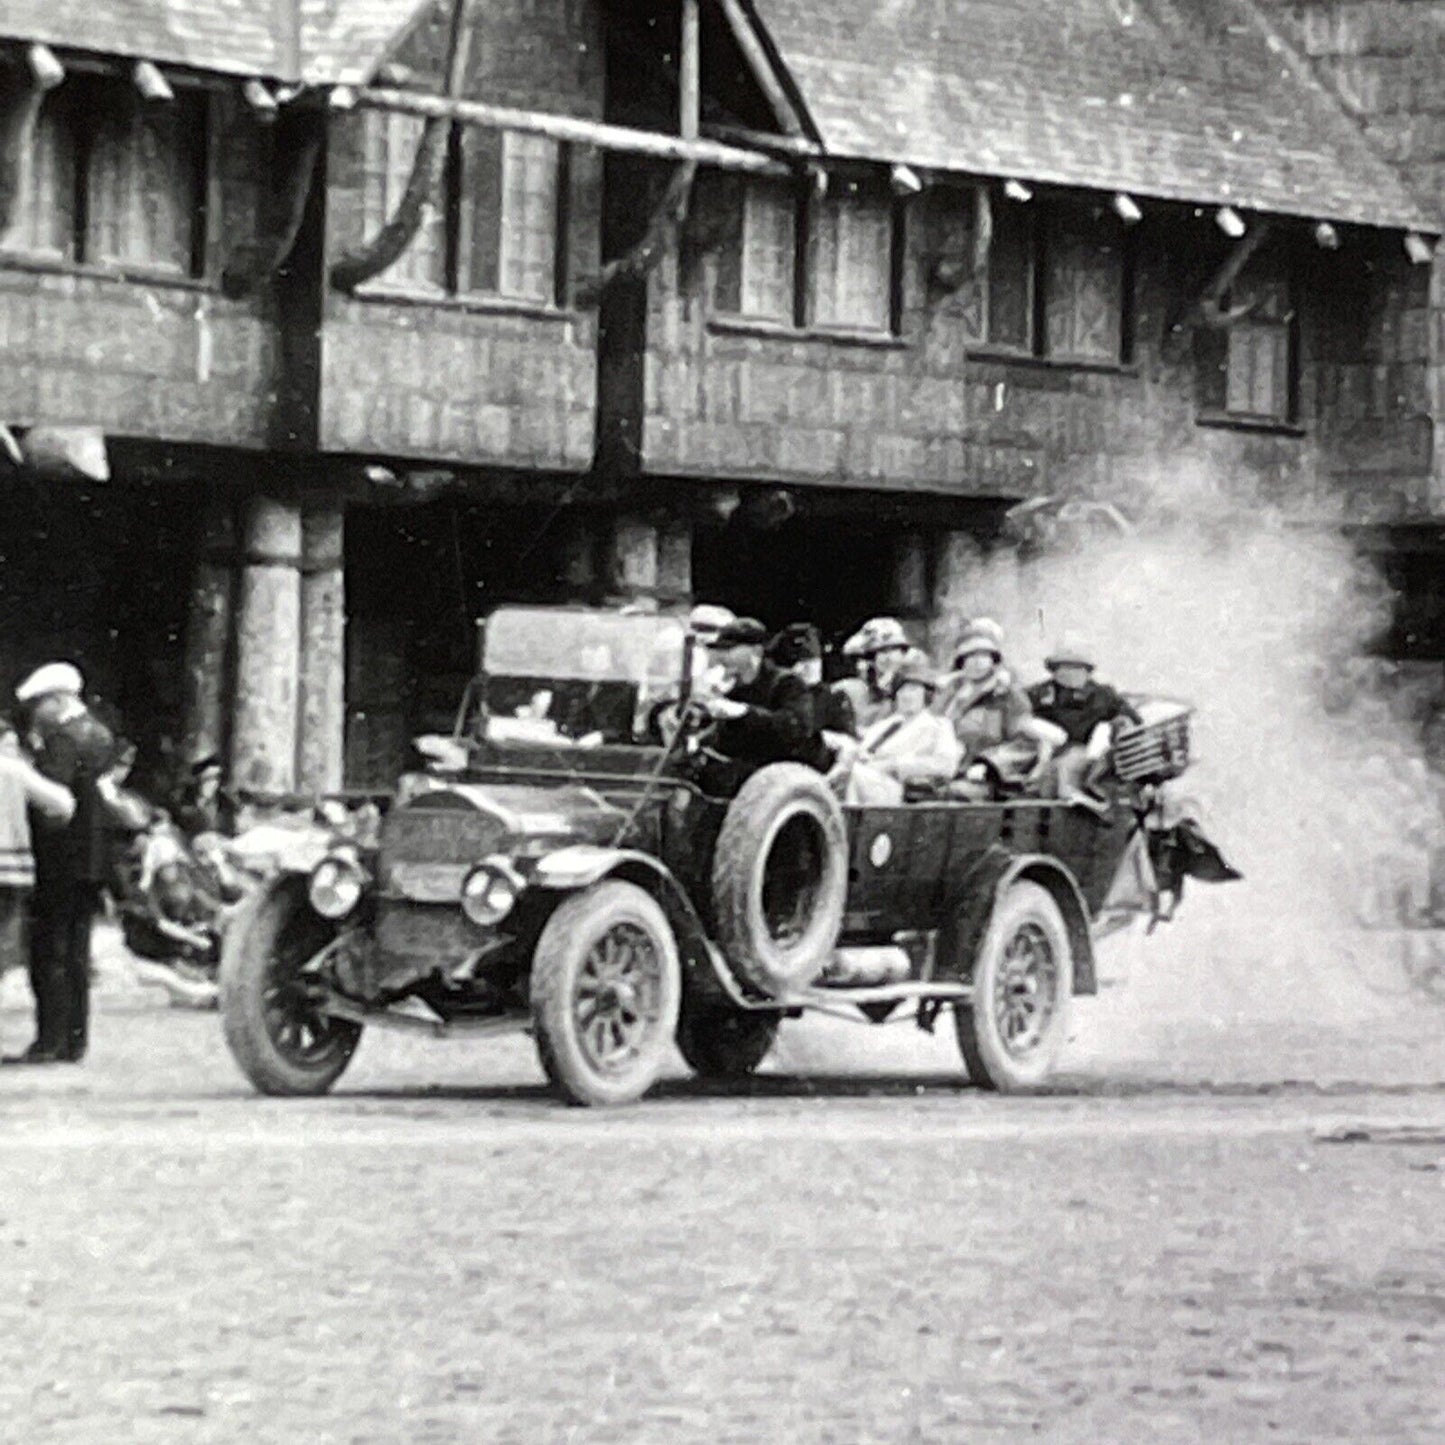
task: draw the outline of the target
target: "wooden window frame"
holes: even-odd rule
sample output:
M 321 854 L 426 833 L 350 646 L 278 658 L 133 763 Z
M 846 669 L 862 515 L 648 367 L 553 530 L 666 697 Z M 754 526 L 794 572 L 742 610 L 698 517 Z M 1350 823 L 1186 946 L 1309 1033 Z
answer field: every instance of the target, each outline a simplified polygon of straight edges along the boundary
M 148 102 L 137 96 L 131 102 L 140 116 L 148 106 L 173 106 L 183 97 L 198 104 L 196 117 L 203 133 L 192 151 L 193 169 L 189 181 L 187 256 L 182 267 L 136 258 L 99 259 L 92 224 L 91 188 L 100 119 L 111 114 L 106 94 L 131 99 L 126 88 L 134 86 L 128 76 L 114 69 L 80 60 L 72 66 L 62 87 L 50 93 L 60 99 L 70 158 L 70 220 L 66 245 L 59 252 L 51 248 L 28 249 L 11 241 L 0 253 L 0 266 L 18 266 L 135 280 L 180 287 L 214 284 L 218 280 L 220 228 L 215 220 L 220 204 L 218 85 L 166 72 L 166 77 L 176 93 L 176 100 Z M 64 85 L 76 87 L 65 93 Z
M 1201 425 L 1296 434 L 1301 433 L 1301 387 L 1300 276 L 1293 256 L 1281 261 L 1273 278 L 1283 288 L 1285 316 L 1275 319 L 1238 321 L 1216 333 L 1195 332 L 1196 385 L 1198 398 L 1197 419 Z M 1228 404 L 1231 360 L 1237 328 L 1270 328 L 1283 336 L 1285 348 L 1285 370 L 1281 410 L 1267 412 L 1234 409 Z M 1227 312 L 1238 292 L 1226 292 L 1221 298 L 1221 306 Z M 1214 385 L 1222 389 L 1222 395 L 1215 393 Z
M 780 331 L 799 335 L 886 344 L 901 343 L 903 323 L 907 233 L 907 198 L 888 193 L 887 319 L 883 326 L 817 320 L 815 303 L 814 244 L 820 202 L 808 182 L 800 179 L 793 186 L 794 208 L 791 313 L 787 319 L 755 315 L 744 309 L 744 257 L 747 246 L 746 207 L 750 181 L 744 178 L 737 192 L 739 219 L 737 230 L 738 301 L 737 310 L 714 307 L 713 320 L 727 329 Z
M 1028 361 L 1065 369 L 1109 371 L 1132 368 L 1136 355 L 1136 318 L 1137 248 L 1134 228 L 1110 225 L 1119 245 L 1119 344 L 1116 356 L 1109 357 L 1051 351 L 1048 340 L 1050 239 L 1060 219 L 1083 213 L 1081 208 L 1045 201 L 1013 202 L 997 191 L 991 194 L 996 206 L 1015 207 L 1024 223 L 1027 337 L 1023 344 L 995 337 L 991 332 L 993 256 L 991 247 L 981 307 L 982 339 L 970 352 L 988 358 Z
M 500 289 L 502 252 L 498 256 L 498 289 L 472 286 L 463 263 L 464 210 L 470 198 L 464 140 L 466 127 L 454 122 L 448 129 L 440 188 L 440 221 L 442 228 L 440 278 L 436 287 L 416 284 L 407 278 L 391 279 L 389 270 L 358 288 L 358 297 L 546 314 L 562 313 L 567 295 L 571 256 L 569 241 L 573 168 L 573 143 L 555 140 L 552 253 L 548 294 L 543 298 L 518 295 Z M 503 154 L 499 193 L 505 205 L 505 149 L 508 134 L 527 134 L 498 128 L 492 132 L 500 137 Z M 366 117 L 385 115 L 389 112 L 367 112 Z M 366 145 L 364 130 L 361 145 Z

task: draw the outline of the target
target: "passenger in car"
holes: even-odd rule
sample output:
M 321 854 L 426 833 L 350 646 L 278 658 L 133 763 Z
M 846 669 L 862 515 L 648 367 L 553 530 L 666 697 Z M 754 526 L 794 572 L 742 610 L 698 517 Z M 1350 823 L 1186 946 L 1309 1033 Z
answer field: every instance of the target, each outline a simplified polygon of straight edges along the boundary
M 862 654 L 867 658 L 866 686 L 861 701 L 854 704 L 855 717 L 861 730 L 891 713 L 893 698 L 893 680 L 912 646 L 899 620 L 891 617 L 876 617 L 866 622 L 860 630 Z
M 813 707 L 806 684 L 795 674 L 782 670 L 763 656 L 769 633 L 757 619 L 741 618 L 721 629 L 709 651 L 723 673 L 723 693 L 695 699 L 698 705 L 718 724 L 709 745 L 712 752 L 733 763 L 746 765 L 735 780 L 739 784 L 748 771 L 771 762 L 794 761 L 819 766 L 821 739 L 813 721 Z
M 1065 739 L 1062 730 L 1033 716 L 1031 704 L 1003 664 L 1003 630 L 986 619 L 971 624 L 955 648 L 952 687 L 939 708 L 952 727 L 963 754 L 963 795 L 971 797 L 1019 790 L 1039 782 L 1052 756 Z
M 821 637 L 817 627 L 807 621 L 787 624 L 774 638 L 767 649 L 767 656 L 776 666 L 799 677 L 808 688 L 813 705 L 815 726 L 823 732 L 850 737 L 856 735 L 857 727 L 852 703 L 847 695 L 823 682 L 823 653 Z
M 868 681 L 869 661 L 865 651 L 865 637 L 860 628 L 846 639 L 838 651 L 847 672 L 831 685 L 833 690 L 845 699 L 853 717 L 856 730 L 860 713 L 870 699 L 870 690 Z
M 1061 637 L 1044 662 L 1051 676 L 1029 689 L 1029 698 L 1036 716 L 1059 727 L 1067 738 L 1056 760 L 1059 796 L 1067 797 L 1081 789 L 1090 791 L 1106 770 L 1116 725 L 1119 721 L 1142 722 L 1138 711 L 1115 689 L 1095 679 L 1094 653 L 1073 633 Z
M 893 711 L 867 728 L 843 776 L 845 802 L 883 806 L 903 801 L 909 786 L 939 786 L 954 776 L 963 754 L 949 721 L 929 709 L 938 684 L 937 675 L 923 654 L 912 651 L 892 679 Z

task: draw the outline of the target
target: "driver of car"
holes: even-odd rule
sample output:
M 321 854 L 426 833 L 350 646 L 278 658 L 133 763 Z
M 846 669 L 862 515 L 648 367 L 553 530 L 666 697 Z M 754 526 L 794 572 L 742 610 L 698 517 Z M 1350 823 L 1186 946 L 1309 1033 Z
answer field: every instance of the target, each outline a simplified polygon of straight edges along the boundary
M 723 673 L 720 693 L 695 699 L 696 703 L 717 725 L 708 747 L 724 758 L 753 768 L 776 762 L 794 761 L 816 766 L 822 740 L 814 724 L 812 701 L 807 686 L 801 678 L 776 666 L 763 656 L 769 633 L 757 619 L 740 618 L 722 628 L 708 651 Z

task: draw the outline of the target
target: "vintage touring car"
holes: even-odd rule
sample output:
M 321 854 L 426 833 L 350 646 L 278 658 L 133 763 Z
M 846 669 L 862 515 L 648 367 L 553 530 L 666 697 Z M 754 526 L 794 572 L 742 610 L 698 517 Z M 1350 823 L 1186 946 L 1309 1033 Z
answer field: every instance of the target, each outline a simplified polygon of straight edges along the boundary
M 1071 997 L 1096 991 L 1093 938 L 1123 859 L 1147 837 L 1151 784 L 1179 772 L 1187 759 L 1186 719 L 1180 713 L 1128 739 L 1127 765 L 1101 810 L 1033 800 L 982 803 L 926 798 L 888 807 L 843 808 L 819 773 L 794 763 L 764 766 L 727 798 L 708 790 L 708 732 L 687 722 L 695 650 L 679 618 L 581 609 L 504 607 L 481 626 L 481 666 L 449 737 L 421 741 L 430 766 L 402 779 L 373 848 L 339 841 L 310 872 L 283 873 L 250 903 L 227 934 L 221 976 L 221 1010 L 228 1045 L 252 1084 L 268 1094 L 320 1094 L 342 1075 L 365 1027 L 388 1025 L 450 1035 L 532 1031 L 544 1071 L 566 1100 L 589 1106 L 635 1100 L 656 1080 L 673 1047 L 703 1077 L 738 1077 L 758 1068 L 784 1019 L 817 1009 L 877 1023 L 909 1008 L 925 1030 L 950 1010 L 970 1077 L 981 1087 L 1018 1091 L 1045 1083 L 1065 1035 Z

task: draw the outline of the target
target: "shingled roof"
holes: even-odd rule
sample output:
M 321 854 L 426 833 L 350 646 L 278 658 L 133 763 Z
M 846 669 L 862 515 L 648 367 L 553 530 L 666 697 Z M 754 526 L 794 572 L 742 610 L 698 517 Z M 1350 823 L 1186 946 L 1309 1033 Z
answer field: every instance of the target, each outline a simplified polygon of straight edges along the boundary
M 1439 229 L 1348 117 L 1244 0 L 752 0 L 828 151 L 981 175 L 999 176 L 1386 227 Z
M 355 83 L 365 81 L 432 0 L 99 0 L 4 0 L 0 5 L 0 35 L 72 49 L 142 58 L 209 71 L 320 84 Z

